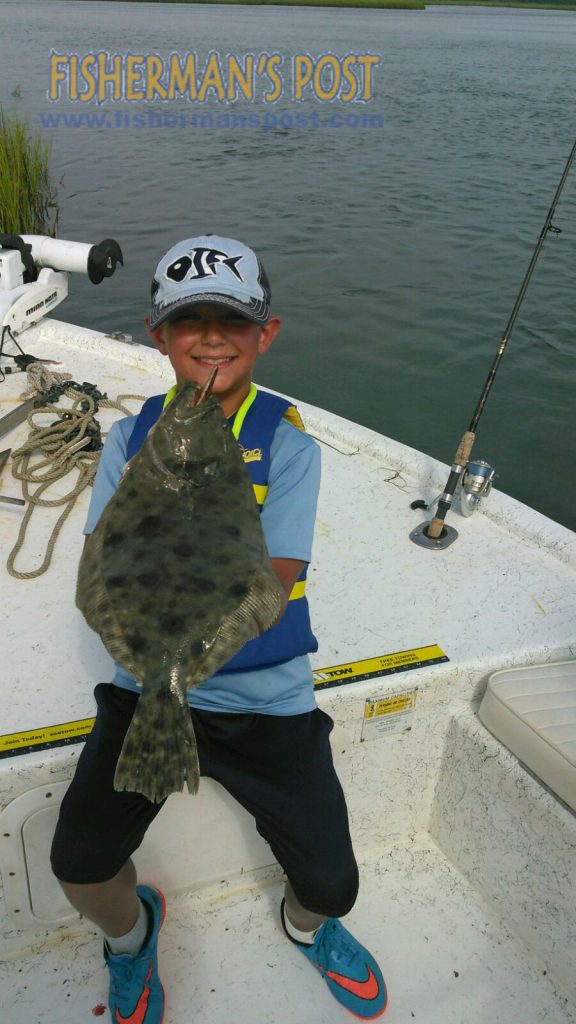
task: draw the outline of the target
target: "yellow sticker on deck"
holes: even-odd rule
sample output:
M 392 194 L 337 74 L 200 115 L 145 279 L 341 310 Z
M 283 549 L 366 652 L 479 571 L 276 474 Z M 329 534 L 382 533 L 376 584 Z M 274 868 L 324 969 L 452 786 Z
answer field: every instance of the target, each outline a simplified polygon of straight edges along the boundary
M 85 719 L 8 734 L 0 735 L 0 759 L 2 758 L 84 741 L 91 732 L 95 719 L 91 717 Z
M 367 700 L 365 705 L 364 718 L 369 719 L 386 715 L 401 713 L 414 708 L 416 701 L 416 697 L 417 689 L 389 695 L 375 700 Z
M 381 656 L 324 668 L 313 671 L 315 690 L 333 687 L 423 667 L 450 661 L 438 645 L 434 644 L 419 648 L 386 654 Z
M 370 698 L 365 701 L 364 716 L 362 727 L 361 742 L 410 730 L 412 726 L 418 691 L 418 686 L 410 689 L 400 689 L 376 698 Z

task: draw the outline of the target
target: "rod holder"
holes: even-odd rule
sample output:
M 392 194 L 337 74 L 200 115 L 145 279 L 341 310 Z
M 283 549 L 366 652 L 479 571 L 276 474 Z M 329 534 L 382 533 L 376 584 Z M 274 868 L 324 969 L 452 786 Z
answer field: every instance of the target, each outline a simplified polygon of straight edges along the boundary
M 443 550 L 450 546 L 458 537 L 458 531 L 450 526 L 444 525 L 440 536 L 436 538 L 431 537 L 426 533 L 431 521 L 425 521 L 410 532 L 409 537 L 412 542 L 429 550 Z

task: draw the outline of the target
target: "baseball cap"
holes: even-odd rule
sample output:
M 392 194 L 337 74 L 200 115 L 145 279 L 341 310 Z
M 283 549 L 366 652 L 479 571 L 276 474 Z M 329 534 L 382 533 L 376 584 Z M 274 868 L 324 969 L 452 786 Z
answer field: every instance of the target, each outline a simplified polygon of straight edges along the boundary
M 209 234 L 183 240 L 172 247 L 159 262 L 152 280 L 150 326 L 152 330 L 171 318 L 184 314 L 187 309 L 199 303 L 215 303 L 232 309 L 257 324 L 266 324 L 270 314 L 271 291 L 267 275 L 260 260 L 254 251 L 244 244 L 234 239 Z

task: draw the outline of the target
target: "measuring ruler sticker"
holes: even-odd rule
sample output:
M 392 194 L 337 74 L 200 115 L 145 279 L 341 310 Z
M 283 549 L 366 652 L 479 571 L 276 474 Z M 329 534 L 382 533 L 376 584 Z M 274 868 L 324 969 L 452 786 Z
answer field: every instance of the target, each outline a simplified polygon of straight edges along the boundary
M 85 719 L 0 736 L 0 759 L 85 741 L 92 729 L 95 717 Z
M 365 704 L 361 738 L 361 742 L 411 730 L 418 692 L 418 687 L 400 690 L 387 693 L 383 696 L 367 699 Z
M 319 690 L 388 675 L 441 663 L 448 662 L 448 658 L 438 645 L 430 645 L 425 647 L 383 655 L 379 657 L 313 670 L 314 684 L 314 689 Z

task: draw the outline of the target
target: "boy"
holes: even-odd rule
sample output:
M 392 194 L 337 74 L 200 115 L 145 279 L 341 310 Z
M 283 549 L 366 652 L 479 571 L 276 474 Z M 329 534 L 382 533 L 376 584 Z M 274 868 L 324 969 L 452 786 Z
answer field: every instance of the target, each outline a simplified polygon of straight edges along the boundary
M 152 309 L 145 326 L 157 349 L 169 359 L 177 377 L 174 392 L 190 379 L 203 386 L 216 365 L 218 371 L 213 389 L 247 458 L 271 561 L 285 594 L 284 612 L 273 628 L 249 643 L 219 672 L 188 694 L 202 774 L 217 779 L 255 817 L 256 825 L 288 876 L 280 915 L 286 935 L 323 975 L 337 1001 L 362 1020 L 381 1015 L 386 1006 L 386 989 L 376 961 L 337 920 L 351 909 L 357 896 L 358 874 L 349 834 L 346 804 L 332 762 L 329 742 L 332 720 L 316 706 L 308 653 L 318 648 L 310 626 L 303 585 L 310 554 L 319 481 L 319 448 L 302 430 L 296 411 L 285 400 L 256 391 L 251 378 L 256 359 L 270 348 L 281 322 L 270 314 L 270 286 L 261 262 L 253 251 L 236 240 L 209 235 L 178 242 L 159 262 L 152 284 Z M 165 912 L 163 894 L 149 886 L 138 886 L 131 857 L 161 806 L 136 793 L 114 791 L 114 770 L 139 693 L 138 683 L 119 665 L 112 683 L 96 686 L 97 717 L 62 805 L 52 849 L 52 867 L 72 905 L 105 932 L 104 956 L 110 972 L 110 1011 L 115 1024 L 161 1024 L 165 998 L 157 969 L 157 939 Z M 112 426 L 103 451 L 85 529 L 89 535 L 118 483 L 126 461 L 138 450 L 170 394 L 148 400 L 138 417 L 128 417 Z

